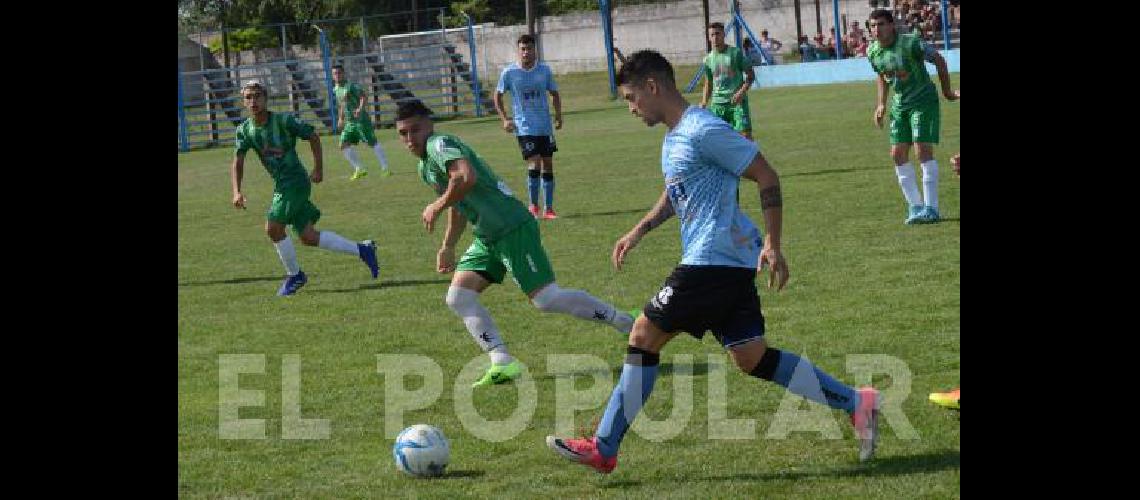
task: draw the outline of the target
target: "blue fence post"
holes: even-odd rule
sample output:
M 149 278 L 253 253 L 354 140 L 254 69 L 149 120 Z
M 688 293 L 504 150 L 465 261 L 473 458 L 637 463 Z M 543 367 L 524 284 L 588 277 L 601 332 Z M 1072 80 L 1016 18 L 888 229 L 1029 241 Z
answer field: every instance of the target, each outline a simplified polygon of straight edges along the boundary
M 835 46 L 836 59 L 839 60 L 843 59 L 842 27 L 839 6 L 839 0 L 833 0 L 834 21 L 835 29 L 835 34 L 834 38 Z
M 947 0 L 941 0 L 941 10 L 942 30 L 944 42 L 944 50 L 947 51 L 951 50 L 951 41 L 948 18 L 948 4 Z
M 611 97 L 617 99 L 617 92 L 614 65 L 614 57 L 612 39 L 612 33 L 611 18 L 609 13 L 610 7 L 610 0 L 599 0 L 600 4 L 600 12 L 602 20 L 604 36 L 604 44 L 606 52 L 605 56 L 607 63 L 607 67 L 609 82 L 611 93 Z
M 746 32 L 751 39 L 752 39 L 754 43 L 758 43 L 759 38 L 756 37 L 755 34 L 744 20 L 739 14 L 735 14 L 735 23 L 740 26 L 743 30 L 737 30 Z M 759 51 L 759 47 L 757 44 L 757 48 Z
M 469 50 L 471 61 L 471 77 L 472 87 L 474 92 L 475 108 L 476 117 L 482 117 L 482 112 L 481 89 L 477 64 L 477 51 L 475 42 L 472 18 L 468 14 L 463 13 L 467 21 L 467 29 Z
M 325 32 L 321 28 L 317 27 L 319 33 L 320 45 L 322 53 L 322 60 L 329 103 L 329 110 L 333 131 L 337 130 L 338 126 L 337 119 L 337 104 L 332 80 L 331 65 L 331 57 L 330 50 Z
M 184 107 L 183 86 L 181 71 L 181 65 L 179 65 L 178 82 L 178 115 L 179 121 L 180 143 L 181 151 L 185 152 L 189 150 L 186 119 Z
M 738 10 L 739 4 L 739 0 L 731 0 L 732 2 L 730 10 L 733 17 L 732 21 L 732 25 L 735 29 L 735 33 L 734 35 L 736 47 L 743 49 L 742 42 L 743 44 L 743 30 L 740 29 L 741 23 Z M 758 43 L 758 40 L 754 40 L 753 43 Z

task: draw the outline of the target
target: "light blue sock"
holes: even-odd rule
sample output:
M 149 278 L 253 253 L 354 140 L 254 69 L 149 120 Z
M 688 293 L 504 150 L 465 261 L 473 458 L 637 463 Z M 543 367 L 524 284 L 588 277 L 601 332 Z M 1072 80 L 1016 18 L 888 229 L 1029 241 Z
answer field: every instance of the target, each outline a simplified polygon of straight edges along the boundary
M 555 184 L 553 173 L 542 173 L 542 179 L 543 189 L 545 193 L 545 209 L 553 209 L 553 200 Z
M 854 411 L 858 406 L 860 398 L 856 390 L 838 381 L 812 364 L 809 360 L 801 358 L 796 354 L 785 351 L 780 351 L 780 356 L 772 381 L 786 388 L 791 392 L 816 402 L 824 404 L 836 409 L 843 409 L 850 413 Z
M 604 456 L 611 457 L 616 455 L 621 442 L 632 421 L 637 415 L 652 391 L 658 371 L 659 356 L 630 345 L 621 376 L 611 395 L 608 405 L 595 433 L 599 452 Z

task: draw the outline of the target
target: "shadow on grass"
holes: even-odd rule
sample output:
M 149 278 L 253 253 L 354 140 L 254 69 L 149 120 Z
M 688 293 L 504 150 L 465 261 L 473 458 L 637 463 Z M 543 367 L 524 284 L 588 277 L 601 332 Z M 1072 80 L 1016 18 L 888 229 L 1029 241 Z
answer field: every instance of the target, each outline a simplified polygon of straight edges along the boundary
M 793 480 L 813 478 L 838 478 L 861 477 L 900 476 L 941 471 L 960 468 L 960 455 L 959 451 L 945 450 L 945 451 L 914 455 L 884 457 L 875 459 L 868 463 L 839 469 L 785 472 L 773 471 L 704 476 L 692 475 L 679 480 L 687 482 L 723 482 Z M 606 489 L 622 489 L 642 486 L 642 481 L 628 479 L 609 481 L 604 480 L 597 486 Z
M 559 215 L 559 218 L 569 219 L 582 218 L 597 216 L 622 215 L 625 214 L 643 214 L 649 211 L 650 207 L 639 209 L 632 209 L 611 211 L 599 212 L 577 213 L 572 213 L 564 215 Z
M 874 459 L 870 462 L 845 468 L 826 470 L 812 470 L 789 472 L 770 471 L 727 475 L 717 475 L 701 477 L 694 477 L 687 479 L 693 481 L 738 481 L 793 480 L 811 478 L 874 477 L 883 476 L 899 476 L 942 471 L 952 469 L 960 469 L 960 451 L 946 450 L 916 455 L 889 456 Z
M 791 177 L 808 176 L 828 175 L 835 174 L 856 172 L 874 170 L 885 170 L 881 167 L 875 166 L 873 167 L 845 168 L 841 169 L 830 169 L 813 171 L 788 173 L 784 174 L 779 174 L 781 178 Z
M 433 280 L 390 280 L 360 285 L 354 288 L 315 290 L 308 290 L 309 293 L 348 293 L 368 290 L 425 285 L 431 285 L 448 284 L 452 281 L 449 279 L 437 279 Z
M 443 475 L 432 479 L 437 480 L 457 479 L 464 478 L 478 478 L 486 475 L 486 472 L 481 470 L 447 470 Z
M 281 281 L 285 278 L 282 276 L 267 276 L 265 277 L 249 277 L 235 278 L 220 280 L 215 280 L 199 281 L 179 283 L 178 287 L 190 287 L 216 285 L 239 284 L 258 282 Z
M 709 371 L 709 363 L 702 361 L 695 361 L 690 365 L 675 365 L 672 363 L 661 363 L 658 367 L 658 375 L 661 376 L 677 374 L 690 374 L 693 376 L 705 376 Z M 549 373 L 534 377 L 537 380 L 550 380 L 559 378 L 578 377 L 591 377 L 600 370 L 588 369 L 556 373 Z M 620 377 L 623 367 L 619 365 L 611 367 L 608 370 L 615 381 Z

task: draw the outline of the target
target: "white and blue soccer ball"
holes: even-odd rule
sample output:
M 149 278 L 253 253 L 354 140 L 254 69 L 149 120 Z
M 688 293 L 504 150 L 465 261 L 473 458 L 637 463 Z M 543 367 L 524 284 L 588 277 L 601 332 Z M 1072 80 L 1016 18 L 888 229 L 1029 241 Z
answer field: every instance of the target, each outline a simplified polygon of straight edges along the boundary
M 412 476 L 419 477 L 433 477 L 442 475 L 449 462 L 450 452 L 450 446 L 448 441 L 441 430 L 434 426 L 423 424 L 417 424 L 406 428 L 397 436 L 393 449 L 393 454 L 397 469 Z

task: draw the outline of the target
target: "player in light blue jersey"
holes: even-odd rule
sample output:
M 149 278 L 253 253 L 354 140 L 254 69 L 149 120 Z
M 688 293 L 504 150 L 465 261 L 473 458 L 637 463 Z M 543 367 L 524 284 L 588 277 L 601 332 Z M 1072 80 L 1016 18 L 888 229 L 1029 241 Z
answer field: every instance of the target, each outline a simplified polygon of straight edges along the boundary
M 782 197 L 777 173 L 771 168 L 757 146 L 707 110 L 689 104 L 677 89 L 671 64 L 656 51 L 645 50 L 633 54 L 617 75 L 617 82 L 631 112 L 650 126 L 663 122 L 669 129 L 663 143 L 661 161 L 666 187 L 650 212 L 615 244 L 611 260 L 619 271 L 628 253 L 644 235 L 676 214 L 681 222 L 682 260 L 634 323 L 622 373 L 594 436 L 580 439 L 546 438 L 547 445 L 559 455 L 607 474 L 614 469 L 620 442 L 654 387 L 661 349 L 683 330 L 699 339 L 710 329 L 742 371 L 758 378 L 772 381 L 801 396 L 849 412 L 858 437 L 860 461 L 872 458 L 876 446 L 879 396 L 874 388 L 855 389 L 839 382 L 798 355 L 766 346 L 765 325 L 754 281 L 759 268 L 769 268 L 769 288 L 782 289 L 788 278 L 788 268 L 781 251 Z M 767 235 L 762 239 L 759 229 L 740 211 L 735 192 L 741 176 L 758 184 Z
M 551 70 L 546 64 L 537 62 L 534 36 L 522 34 L 517 41 L 519 61 L 506 67 L 501 74 L 493 101 L 505 131 L 515 133 L 524 159 L 528 164 L 529 209 L 534 218 L 553 219 L 557 217 L 553 207 L 554 180 L 553 165 L 553 153 L 557 151 L 553 130 L 562 128 L 560 95 Z M 506 115 L 502 96 L 505 91 L 511 91 L 513 120 Z M 540 212 L 538 205 L 540 176 L 542 188 L 545 193 L 545 210 Z M 547 99 L 547 91 L 551 95 L 555 112 L 552 129 L 550 112 Z

